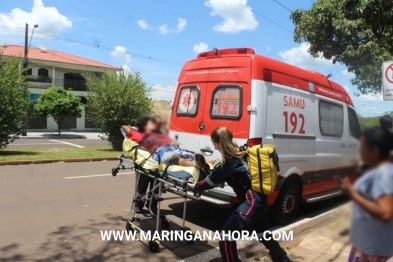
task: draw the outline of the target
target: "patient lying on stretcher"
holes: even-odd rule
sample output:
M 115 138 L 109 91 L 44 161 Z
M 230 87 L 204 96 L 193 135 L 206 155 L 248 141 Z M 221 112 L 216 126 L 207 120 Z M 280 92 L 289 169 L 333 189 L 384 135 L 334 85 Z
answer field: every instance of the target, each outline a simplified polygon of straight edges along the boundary
M 183 149 L 179 148 L 177 143 L 171 140 L 167 135 L 156 130 L 156 126 L 153 120 L 147 121 L 147 123 L 143 131 L 144 131 L 142 138 L 139 142 L 139 145 L 148 150 L 156 152 L 155 160 L 157 161 L 160 160 L 163 164 L 168 165 L 176 165 L 188 167 L 196 167 L 203 171 L 204 173 L 208 173 L 210 170 L 210 166 L 206 161 L 203 155 L 197 153 L 193 153 Z

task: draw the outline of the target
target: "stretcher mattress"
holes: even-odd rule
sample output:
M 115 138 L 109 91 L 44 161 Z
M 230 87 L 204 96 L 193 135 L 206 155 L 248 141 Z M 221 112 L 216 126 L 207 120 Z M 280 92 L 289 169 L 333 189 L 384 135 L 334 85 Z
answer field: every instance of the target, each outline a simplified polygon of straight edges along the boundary
M 167 166 L 152 159 L 151 153 L 142 149 L 132 149 L 139 144 L 127 138 L 124 139 L 123 146 L 123 150 L 129 152 L 132 159 L 140 166 L 144 169 L 149 170 L 158 170 L 162 172 L 166 169 L 168 175 L 176 178 L 183 179 L 187 179 L 191 178 L 195 181 L 198 181 L 199 177 L 199 169 L 192 167 L 187 167 L 175 165 L 170 165 L 167 169 Z

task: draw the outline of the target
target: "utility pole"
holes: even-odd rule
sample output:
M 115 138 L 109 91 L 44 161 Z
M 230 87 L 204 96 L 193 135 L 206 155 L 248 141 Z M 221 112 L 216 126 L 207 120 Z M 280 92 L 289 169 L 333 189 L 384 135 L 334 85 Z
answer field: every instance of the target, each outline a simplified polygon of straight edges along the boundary
M 28 27 L 29 27 L 28 23 L 26 23 L 25 32 L 25 42 L 24 59 L 24 66 L 22 67 L 27 68 L 28 64 L 28 57 L 27 59 L 28 51 Z
M 28 66 L 28 57 L 27 59 L 28 51 L 28 23 L 26 23 L 25 32 L 25 47 L 24 54 L 23 69 L 26 69 Z M 24 124 L 21 136 L 27 136 L 27 118 L 26 121 Z M 24 80 L 27 81 L 27 79 Z M 26 113 L 27 115 L 27 112 Z

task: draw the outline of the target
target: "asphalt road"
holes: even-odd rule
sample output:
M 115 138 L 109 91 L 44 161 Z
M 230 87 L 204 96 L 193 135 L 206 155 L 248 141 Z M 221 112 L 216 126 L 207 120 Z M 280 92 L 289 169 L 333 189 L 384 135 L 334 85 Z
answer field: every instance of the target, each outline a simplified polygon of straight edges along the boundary
M 218 247 L 217 242 L 197 242 L 192 245 L 181 242 L 161 242 L 159 253 L 150 253 L 146 244 L 141 242 L 113 241 L 101 241 L 100 230 L 123 230 L 125 226 L 125 221 L 130 218 L 131 190 L 134 184 L 134 176 L 132 172 L 126 170 L 115 178 L 110 175 L 111 168 L 117 165 L 118 161 L 104 161 L 89 163 L 66 163 L 6 166 L 0 167 L 0 208 L 1 212 L 0 221 L 0 261 L 137 261 L 175 261 Z M 219 209 L 200 202 L 189 201 L 187 207 L 187 220 L 186 225 L 193 230 L 219 230 L 230 213 L 230 209 Z M 182 199 L 176 198 L 172 194 L 166 193 L 162 202 L 163 212 L 170 215 L 171 220 L 179 221 L 182 215 Z M 346 200 L 339 198 L 303 207 L 299 213 L 303 217 L 307 217 L 310 213 L 327 208 L 333 208 Z M 149 229 L 154 230 L 154 224 L 152 220 L 144 220 L 140 224 Z M 171 225 L 171 229 L 180 229 L 174 225 Z
M 99 139 L 19 139 L 6 146 L 11 149 L 28 148 L 56 148 L 77 147 L 96 147 L 107 146 L 109 142 Z

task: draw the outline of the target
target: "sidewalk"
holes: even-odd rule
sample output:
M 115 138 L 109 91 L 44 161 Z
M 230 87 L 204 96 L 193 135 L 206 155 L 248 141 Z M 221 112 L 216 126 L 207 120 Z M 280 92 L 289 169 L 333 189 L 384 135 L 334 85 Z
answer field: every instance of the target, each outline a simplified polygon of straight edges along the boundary
M 350 214 L 351 210 L 351 204 L 348 204 L 338 207 L 341 214 L 339 218 L 333 222 L 318 228 L 311 229 L 309 233 L 299 237 L 295 237 L 294 242 L 282 243 L 281 244 L 288 254 L 291 260 L 295 262 L 312 262 L 316 261 L 321 262 L 346 262 L 348 258 L 350 250 L 352 246 L 349 240 Z M 268 250 L 264 249 L 259 255 L 253 256 L 246 256 L 247 259 L 243 258 L 242 261 L 253 262 L 271 262 L 271 259 L 266 255 Z M 388 261 L 392 262 L 393 258 Z
M 27 132 L 27 136 L 19 136 L 19 139 L 102 139 L 99 137 L 105 137 L 107 136 L 98 132 L 88 132 L 64 130 L 59 137 L 58 132 L 41 132 L 29 131 Z

